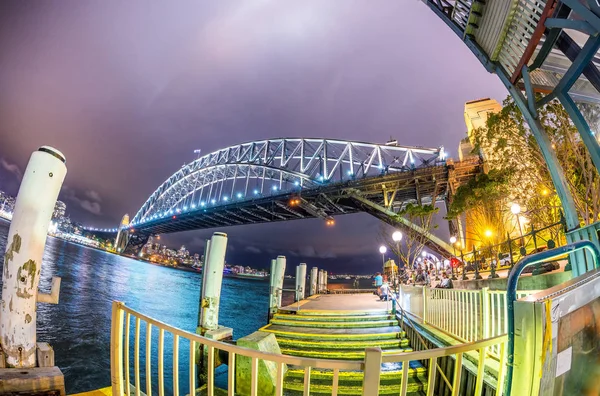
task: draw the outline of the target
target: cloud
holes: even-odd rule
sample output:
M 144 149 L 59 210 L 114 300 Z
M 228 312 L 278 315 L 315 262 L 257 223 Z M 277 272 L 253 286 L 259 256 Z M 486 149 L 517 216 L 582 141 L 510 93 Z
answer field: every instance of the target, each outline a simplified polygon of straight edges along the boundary
M 313 246 L 309 245 L 304 245 L 304 246 L 300 248 L 298 252 L 299 256 L 310 258 L 336 258 L 337 256 L 336 254 L 329 250 L 330 251 L 321 252 L 317 252 L 315 248 Z
M 97 192 L 94 190 L 87 190 L 85 193 L 86 197 L 87 197 L 93 201 L 100 202 L 102 202 L 102 199 L 98 192 Z
M 245 251 L 251 253 L 258 254 L 262 253 L 262 250 L 254 246 L 246 246 L 244 250 Z
M 23 173 L 18 165 L 10 163 L 3 158 L 0 161 L 1 166 L 6 170 L 11 173 L 20 181 L 23 177 Z
M 84 198 L 80 198 L 78 193 L 73 189 L 65 185 L 63 187 L 63 193 L 64 199 L 70 202 L 74 203 L 78 205 L 83 209 L 93 214 L 98 215 L 102 215 L 102 208 L 100 203 L 89 200 Z M 87 197 L 93 196 L 95 195 L 101 201 L 99 194 L 92 190 L 86 190 L 83 195 Z

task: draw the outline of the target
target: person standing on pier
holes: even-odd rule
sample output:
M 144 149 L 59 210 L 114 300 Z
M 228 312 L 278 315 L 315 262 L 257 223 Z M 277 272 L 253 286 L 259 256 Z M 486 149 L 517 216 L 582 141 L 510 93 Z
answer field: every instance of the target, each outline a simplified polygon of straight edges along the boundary
M 375 275 L 374 280 L 375 286 L 377 289 L 377 295 L 380 295 L 381 289 L 380 291 L 381 286 L 383 283 L 383 279 L 381 275 L 381 273 L 377 272 Z

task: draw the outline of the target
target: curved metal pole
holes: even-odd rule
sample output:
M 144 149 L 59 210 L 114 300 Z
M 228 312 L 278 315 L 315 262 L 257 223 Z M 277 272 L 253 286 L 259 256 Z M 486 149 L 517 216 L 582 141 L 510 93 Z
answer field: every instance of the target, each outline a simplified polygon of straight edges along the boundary
M 506 396 L 510 396 L 513 370 L 514 356 L 514 303 L 516 300 L 517 286 L 519 278 L 525 268 L 548 260 L 557 257 L 580 250 L 586 249 L 590 252 L 594 259 L 594 268 L 600 268 L 600 251 L 591 241 L 580 241 L 557 248 L 531 255 L 520 260 L 509 274 L 507 285 L 507 301 L 508 323 L 508 347 L 507 370 L 506 380 L 507 385 Z

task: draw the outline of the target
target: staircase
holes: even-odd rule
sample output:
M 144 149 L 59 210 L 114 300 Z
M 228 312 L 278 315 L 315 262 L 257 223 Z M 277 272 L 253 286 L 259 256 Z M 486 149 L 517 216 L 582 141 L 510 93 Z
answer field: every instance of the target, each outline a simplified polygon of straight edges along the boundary
M 381 347 L 384 355 L 412 351 L 409 342 L 394 316 L 388 310 L 347 312 L 302 310 L 296 313 L 283 311 L 274 315 L 269 325 L 261 330 L 274 333 L 283 354 L 303 357 L 348 360 L 363 360 L 365 347 Z M 396 395 L 400 393 L 402 364 L 384 364 L 382 368 L 379 395 Z M 360 395 L 362 391 L 363 373 L 352 371 L 340 371 L 339 377 L 338 395 Z M 311 374 L 311 383 L 310 394 L 319 395 L 332 394 L 333 370 L 312 369 Z M 426 389 L 427 379 L 426 369 L 417 361 L 410 363 L 409 374 L 408 395 L 423 395 Z M 303 394 L 304 368 L 289 366 L 284 381 L 285 394 L 293 396 Z

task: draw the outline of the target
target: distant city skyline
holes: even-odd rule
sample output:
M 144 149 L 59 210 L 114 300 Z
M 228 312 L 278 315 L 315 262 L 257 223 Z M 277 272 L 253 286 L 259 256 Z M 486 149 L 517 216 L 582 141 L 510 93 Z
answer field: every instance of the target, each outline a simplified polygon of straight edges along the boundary
M 137 2 L 115 5 L 98 2 L 31 4 L 7 1 L 0 4 L 0 48 L 3 54 L 0 89 L 0 187 L 15 195 L 30 152 L 45 144 L 55 146 L 66 154 L 68 173 L 60 198 L 67 204 L 74 220 L 89 226 L 115 228 L 125 212 L 133 215 L 155 188 L 180 167 L 196 158 L 195 149 L 207 153 L 226 146 L 261 138 L 303 136 L 358 140 L 382 143 L 392 137 L 405 145 L 444 146 L 451 156 L 457 157 L 457 147 L 466 130 L 463 117 L 464 102 L 488 96 L 501 101 L 508 94 L 497 78 L 487 73 L 463 43 L 422 3 L 381 3 L 376 7 L 364 2 L 328 3 L 318 2 L 233 4 L 183 1 L 177 8 L 161 3 L 148 8 Z M 229 234 L 228 261 L 255 261 L 263 263 L 280 254 L 331 270 L 349 268 L 367 272 L 376 267 L 379 221 L 362 214 L 338 217 L 335 227 L 324 227 L 323 222 L 310 220 L 222 229 Z M 165 236 L 166 242 L 200 250 L 215 229 Z

